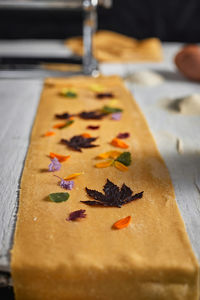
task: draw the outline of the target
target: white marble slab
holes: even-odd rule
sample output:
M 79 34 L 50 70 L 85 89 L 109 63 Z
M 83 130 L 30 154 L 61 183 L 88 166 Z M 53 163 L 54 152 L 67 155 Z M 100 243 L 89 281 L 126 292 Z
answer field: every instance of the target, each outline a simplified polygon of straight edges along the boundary
M 164 62 L 157 64 L 102 64 L 101 69 L 104 74 L 118 74 L 122 76 L 137 70 L 155 70 L 165 77 L 165 82 L 159 86 L 149 87 L 144 87 L 133 84 L 128 84 L 144 114 L 147 119 L 160 151 L 169 169 L 175 189 L 177 201 L 182 215 L 193 247 L 197 256 L 200 260 L 200 188 L 200 160 L 200 116 L 185 116 L 170 112 L 164 107 L 165 99 L 168 98 L 181 97 L 193 93 L 200 93 L 200 84 L 189 82 L 176 72 L 172 60 L 174 55 L 180 46 L 180 44 L 164 44 L 164 50 L 165 58 Z M 29 137 L 40 95 L 42 84 L 42 79 L 36 79 L 4 80 L 0 79 L 0 163 L 1 169 L 0 178 L 0 270 L 9 270 L 9 250 L 12 244 L 12 238 L 14 226 L 17 203 L 17 198 L 18 186 L 29 141 Z M 46 50 L 49 54 L 51 44 L 43 42 L 41 47 L 44 55 Z M 181 141 L 182 153 L 177 150 L 177 140 Z M 52 43 L 52 50 L 62 42 L 56 42 L 56 46 Z M 26 47 L 23 43 L 24 52 Z M 4 42 L 0 42 L 0 48 L 3 43 Z

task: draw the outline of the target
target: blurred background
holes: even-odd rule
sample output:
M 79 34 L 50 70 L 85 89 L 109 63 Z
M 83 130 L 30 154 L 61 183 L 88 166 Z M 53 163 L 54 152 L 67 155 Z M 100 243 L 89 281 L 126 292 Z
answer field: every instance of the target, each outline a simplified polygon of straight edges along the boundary
M 113 0 L 113 4 L 111 9 L 98 8 L 98 29 L 105 29 L 110 30 L 140 39 L 151 37 L 157 37 L 164 41 L 175 41 L 189 43 L 199 42 L 200 38 L 200 17 L 199 19 L 200 4 L 200 0 L 170 0 L 166 1 L 156 0 Z M 82 34 L 82 11 L 52 10 L 40 10 L 12 9 L 8 10 L 0 8 L 0 39 L 62 39 Z

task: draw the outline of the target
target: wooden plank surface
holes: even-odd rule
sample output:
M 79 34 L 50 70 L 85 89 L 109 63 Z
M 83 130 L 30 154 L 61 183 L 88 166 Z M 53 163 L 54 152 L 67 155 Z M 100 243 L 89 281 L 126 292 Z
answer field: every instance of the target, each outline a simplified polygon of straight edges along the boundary
M 200 193 L 198 187 L 200 187 L 200 141 L 199 137 L 200 121 L 200 116 L 184 116 L 171 112 L 165 108 L 166 98 L 182 97 L 192 93 L 200 93 L 200 85 L 186 80 L 176 72 L 172 60 L 174 54 L 180 46 L 179 44 L 164 44 L 165 61 L 159 64 L 116 64 L 102 65 L 101 69 L 104 74 L 119 74 L 123 76 L 138 70 L 155 70 L 165 77 L 165 82 L 158 86 L 150 87 L 138 86 L 134 84 L 128 84 L 143 112 L 149 124 L 161 153 L 168 167 L 175 187 L 176 197 L 182 215 L 184 219 L 191 242 L 197 256 L 200 260 Z M 0 79 L 0 111 L 1 115 L 0 122 L 1 127 L 0 138 L 0 166 L 1 164 L 0 184 L 0 270 L 9 270 L 9 250 L 11 246 L 16 214 L 18 186 L 29 141 L 29 137 L 41 90 L 43 80 L 39 79 L 25 80 L 27 79 L 13 80 L 4 80 Z M 181 141 L 182 153 L 179 152 L 177 146 L 178 141 Z M 47 42 L 46 49 L 47 56 L 50 51 L 50 44 Z M 45 54 L 45 47 L 43 42 L 42 49 Z M 23 52 L 27 46 L 23 43 Z M 4 50 L 6 50 L 6 43 L 4 43 Z M 55 42 L 58 48 L 59 42 Z

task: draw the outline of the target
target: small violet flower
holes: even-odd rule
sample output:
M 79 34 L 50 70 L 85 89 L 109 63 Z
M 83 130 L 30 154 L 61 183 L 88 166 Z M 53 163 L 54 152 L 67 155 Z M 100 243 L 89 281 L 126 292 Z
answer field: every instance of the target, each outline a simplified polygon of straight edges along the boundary
M 61 179 L 60 186 L 65 189 L 69 190 L 73 190 L 72 189 L 74 186 L 74 181 L 67 181 L 63 179 Z
M 61 166 L 61 165 L 57 158 L 53 158 L 52 160 L 51 158 L 51 163 L 49 164 L 48 169 L 51 173 L 52 172 L 60 170 Z
M 68 190 L 72 190 L 74 186 L 74 181 L 70 180 L 72 181 L 69 181 L 65 180 L 58 176 L 54 175 L 55 176 L 59 178 L 60 180 L 60 184 L 59 185 L 63 188 Z
M 113 120 L 117 120 L 117 121 L 121 119 L 122 113 L 120 112 L 116 112 L 118 113 L 112 113 L 111 118 Z

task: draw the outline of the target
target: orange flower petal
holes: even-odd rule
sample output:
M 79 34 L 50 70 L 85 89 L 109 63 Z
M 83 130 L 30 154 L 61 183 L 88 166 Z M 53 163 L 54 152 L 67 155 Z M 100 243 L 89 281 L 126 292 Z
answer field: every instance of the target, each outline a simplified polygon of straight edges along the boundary
M 88 133 L 85 133 L 81 134 L 84 138 L 90 138 L 92 136 Z
M 49 131 L 44 134 L 45 137 L 50 136 L 52 136 L 56 134 L 56 133 L 52 131 Z
M 128 145 L 124 142 L 121 140 L 117 138 L 115 138 L 111 141 L 111 145 L 113 145 L 113 146 L 121 148 L 126 149 L 130 146 Z
M 97 158 L 105 159 L 106 158 L 111 158 L 115 159 L 123 152 L 117 151 L 107 151 L 109 152 L 102 153 L 97 156 Z
M 65 180 L 70 180 L 75 178 L 83 174 L 83 172 L 79 172 L 81 173 L 75 173 L 63 178 Z
M 121 171 L 123 171 L 123 172 L 128 170 L 128 167 L 117 161 L 114 162 L 115 167 Z
M 113 160 L 108 160 L 110 161 L 106 161 L 101 163 L 98 163 L 94 166 L 97 168 L 105 168 L 111 166 L 113 162 Z
M 113 224 L 113 228 L 118 229 L 122 229 L 126 227 L 131 223 L 131 218 L 132 220 L 131 216 L 128 216 L 124 218 L 119 220 Z
M 68 156 L 66 156 L 62 155 L 51 152 L 50 151 L 50 155 L 49 153 L 50 158 L 54 159 L 52 158 L 56 158 L 60 161 L 58 162 L 63 162 L 70 158 L 69 154 Z
M 64 123 L 58 123 L 53 126 L 53 128 L 61 128 L 65 126 L 66 124 L 66 122 L 62 122 Z

